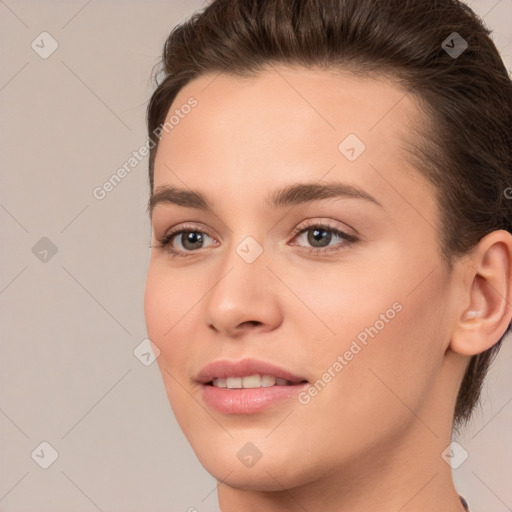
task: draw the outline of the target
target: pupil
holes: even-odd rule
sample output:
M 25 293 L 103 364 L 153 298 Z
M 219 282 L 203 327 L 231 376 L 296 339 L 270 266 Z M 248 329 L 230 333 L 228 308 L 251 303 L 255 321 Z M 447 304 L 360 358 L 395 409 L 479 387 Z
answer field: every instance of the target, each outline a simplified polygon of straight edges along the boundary
M 182 242 L 184 247 L 186 248 L 188 243 L 192 244 L 192 247 L 188 247 L 189 248 L 198 248 L 193 245 L 196 244 L 201 244 L 203 240 L 202 239 L 202 235 L 196 232 L 189 232 L 185 234 L 184 235 L 185 244 L 182 240 Z
M 320 242 L 322 243 L 318 247 L 322 247 L 328 245 L 331 239 L 331 234 L 327 230 L 321 229 L 315 229 L 309 232 L 314 234 L 308 237 L 308 241 L 311 245 L 315 245 L 315 243 Z

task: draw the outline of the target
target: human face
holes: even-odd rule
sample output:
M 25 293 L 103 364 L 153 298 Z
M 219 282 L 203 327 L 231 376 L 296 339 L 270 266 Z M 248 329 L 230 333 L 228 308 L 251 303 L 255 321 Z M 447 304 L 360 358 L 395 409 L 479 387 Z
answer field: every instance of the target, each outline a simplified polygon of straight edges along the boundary
M 385 79 L 361 78 L 349 74 L 285 67 L 263 71 L 251 78 L 207 74 L 182 88 L 167 116 L 194 98 L 198 104 L 161 138 L 155 162 L 154 193 L 170 186 L 202 194 L 211 209 L 174 204 L 169 193 L 155 194 L 152 210 L 153 244 L 146 285 L 145 310 L 148 336 L 160 351 L 158 362 L 172 409 L 178 422 L 204 468 L 227 485 L 243 489 L 276 490 L 300 485 L 341 472 L 355 476 L 378 454 L 389 461 L 399 446 L 419 441 L 432 445 L 434 435 L 446 430 L 454 397 L 447 390 L 445 355 L 449 342 L 453 304 L 453 284 L 440 256 L 437 205 L 432 187 L 408 162 L 401 140 L 409 136 L 412 121 L 422 115 L 411 96 Z M 308 383 L 287 387 L 265 388 L 255 391 L 218 389 L 197 381 L 203 367 L 219 360 L 236 363 L 249 358 L 278 366 Z M 343 184 L 338 195 L 318 194 L 304 202 L 287 201 L 271 206 L 277 192 L 300 183 L 312 185 Z M 178 233 L 165 248 L 160 243 L 172 228 L 192 231 L 189 237 Z M 242 396 L 253 397 L 252 405 L 238 403 Z M 273 373 L 245 368 L 247 374 Z M 290 395 L 267 401 L 276 392 Z M 340 146 L 349 134 L 355 134 L 365 148 L 353 137 Z M 279 196 L 300 200 L 301 193 Z M 170 254 L 170 248 L 187 257 Z

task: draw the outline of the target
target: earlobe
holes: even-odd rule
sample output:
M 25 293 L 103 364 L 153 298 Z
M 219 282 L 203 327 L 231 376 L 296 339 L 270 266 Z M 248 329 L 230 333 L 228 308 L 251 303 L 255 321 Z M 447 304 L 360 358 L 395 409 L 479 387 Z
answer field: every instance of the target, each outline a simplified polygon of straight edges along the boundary
M 466 268 L 466 280 L 462 288 L 461 304 L 465 304 L 458 316 L 449 348 L 458 353 L 471 356 L 483 352 L 491 347 L 499 341 L 506 331 L 512 319 L 512 235 L 503 229 L 491 233 L 482 239 L 469 258 L 462 263 Z

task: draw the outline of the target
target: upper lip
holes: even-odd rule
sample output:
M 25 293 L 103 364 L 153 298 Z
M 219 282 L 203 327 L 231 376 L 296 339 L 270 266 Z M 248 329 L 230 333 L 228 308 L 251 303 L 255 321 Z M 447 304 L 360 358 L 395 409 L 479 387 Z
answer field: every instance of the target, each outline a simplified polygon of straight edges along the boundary
M 276 365 L 264 361 L 247 358 L 238 361 L 224 360 L 215 361 L 202 368 L 196 377 L 197 381 L 203 384 L 207 384 L 216 378 L 239 377 L 251 376 L 256 374 L 263 375 L 271 375 L 276 377 L 285 379 L 293 383 L 298 383 L 308 380 Z

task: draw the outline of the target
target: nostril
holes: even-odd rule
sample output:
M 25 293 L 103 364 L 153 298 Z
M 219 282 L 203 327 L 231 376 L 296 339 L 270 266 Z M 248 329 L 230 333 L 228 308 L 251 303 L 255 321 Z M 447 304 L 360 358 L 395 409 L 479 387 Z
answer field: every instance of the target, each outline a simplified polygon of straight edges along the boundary
M 261 325 L 261 322 L 257 321 L 248 321 L 244 322 L 240 325 L 248 324 L 256 326 Z

